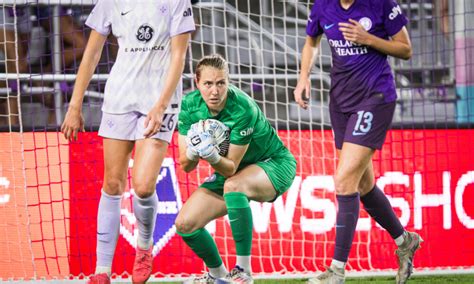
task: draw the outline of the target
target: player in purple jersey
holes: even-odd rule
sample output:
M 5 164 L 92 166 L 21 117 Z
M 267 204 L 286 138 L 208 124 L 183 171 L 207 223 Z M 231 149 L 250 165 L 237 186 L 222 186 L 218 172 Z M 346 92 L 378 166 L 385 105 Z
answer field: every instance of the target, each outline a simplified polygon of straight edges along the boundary
M 376 149 L 381 149 L 392 120 L 395 107 L 396 93 L 393 75 L 387 59 L 387 55 L 409 60 L 412 52 L 410 40 L 405 26 L 407 21 L 398 4 L 393 0 L 316 0 L 311 11 L 306 29 L 307 35 L 302 54 L 300 77 L 294 92 L 296 102 L 306 110 L 310 93 L 310 70 L 318 53 L 321 37 L 325 34 L 331 49 L 333 64 L 330 74 L 331 78 L 330 101 L 330 116 L 339 160 L 335 175 L 336 196 L 338 203 L 335 249 L 333 259 L 327 271 L 310 280 L 309 283 L 345 283 L 345 268 L 359 215 L 359 206 L 360 200 L 372 218 L 391 234 L 398 247 L 397 251 L 399 268 L 396 279 L 397 283 L 405 283 L 412 272 L 414 253 L 420 246 L 422 240 L 417 233 L 406 232 L 394 212 L 389 201 L 382 191 L 375 185 L 373 167 L 371 158 Z

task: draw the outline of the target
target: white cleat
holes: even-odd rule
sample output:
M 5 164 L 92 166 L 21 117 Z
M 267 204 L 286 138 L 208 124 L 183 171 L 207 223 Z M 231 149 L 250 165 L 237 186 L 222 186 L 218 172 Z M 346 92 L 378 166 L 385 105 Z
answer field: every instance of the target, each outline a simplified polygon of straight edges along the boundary
M 342 268 L 338 268 L 331 266 L 333 267 L 326 267 L 326 271 L 318 275 L 317 277 L 309 279 L 307 282 L 309 284 L 344 284 L 345 282 L 345 270 Z
M 413 261 L 415 252 L 421 247 L 423 240 L 417 233 L 413 232 L 407 232 L 407 235 L 404 241 L 395 252 L 398 258 L 399 268 L 396 277 L 396 284 L 405 284 L 413 272 Z

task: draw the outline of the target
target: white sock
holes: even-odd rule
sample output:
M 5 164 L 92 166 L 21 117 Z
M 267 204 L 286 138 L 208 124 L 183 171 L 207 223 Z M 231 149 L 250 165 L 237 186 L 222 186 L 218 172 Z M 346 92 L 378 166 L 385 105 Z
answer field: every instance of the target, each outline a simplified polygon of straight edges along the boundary
M 251 274 L 251 256 L 241 256 L 237 255 L 236 263 L 239 267 L 244 269 L 244 271 Z
M 146 198 L 140 198 L 136 195 L 133 196 L 133 207 L 135 216 L 137 220 L 139 234 L 137 244 L 139 248 L 144 249 L 149 249 L 153 241 L 153 234 L 155 226 L 157 214 L 158 204 L 158 198 L 155 191 L 152 195 Z
M 95 272 L 95 274 L 107 273 L 110 277 L 111 275 L 111 267 L 99 266 L 97 266 Z
M 399 237 L 395 238 L 395 240 L 394 240 L 397 246 L 401 246 L 403 243 L 405 239 L 407 233 L 406 232 L 405 230 Z
M 120 221 L 121 196 L 115 196 L 109 195 L 102 190 L 102 192 L 99 204 L 97 222 L 97 245 L 96 252 L 97 256 L 96 273 L 103 273 L 105 272 L 110 273 L 115 250 L 119 233 Z
M 217 278 L 221 278 L 225 277 L 228 273 L 228 271 L 224 265 L 225 264 L 220 264 L 222 265 L 216 268 L 209 268 L 209 271 L 212 277 Z
M 333 259 L 332 258 L 331 266 L 335 267 L 339 269 L 345 269 L 345 265 L 346 263 L 344 262 Z

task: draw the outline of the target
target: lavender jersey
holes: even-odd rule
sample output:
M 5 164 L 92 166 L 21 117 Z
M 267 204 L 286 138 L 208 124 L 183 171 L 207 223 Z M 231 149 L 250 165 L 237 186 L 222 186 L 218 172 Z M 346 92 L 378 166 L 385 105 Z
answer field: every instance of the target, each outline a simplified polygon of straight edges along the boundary
M 350 19 L 356 20 L 370 33 L 380 38 L 387 39 L 397 33 L 407 24 L 407 20 L 403 14 L 399 5 L 393 0 L 356 0 L 347 10 L 342 8 L 339 0 L 315 0 L 308 22 L 306 30 L 308 36 L 315 37 L 325 33 L 332 52 L 333 65 L 330 73 L 331 79 L 330 97 L 332 106 L 342 112 L 351 111 L 359 106 L 388 103 L 396 100 L 396 93 L 393 75 L 387 59 L 387 55 L 367 46 L 356 44 L 345 40 L 337 23 L 346 22 Z
M 190 0 L 157 0 L 153 1 L 137 0 L 99 0 L 85 23 L 100 34 L 107 35 L 112 31 L 118 42 L 119 47 L 117 58 L 108 78 L 105 89 L 105 95 L 102 110 L 107 113 L 120 114 L 135 111 L 147 114 L 153 105 L 158 101 L 164 86 L 171 59 L 171 38 L 180 34 L 193 31 L 195 27 Z M 182 84 L 180 80 L 166 112 L 171 113 L 179 112 L 182 93 Z

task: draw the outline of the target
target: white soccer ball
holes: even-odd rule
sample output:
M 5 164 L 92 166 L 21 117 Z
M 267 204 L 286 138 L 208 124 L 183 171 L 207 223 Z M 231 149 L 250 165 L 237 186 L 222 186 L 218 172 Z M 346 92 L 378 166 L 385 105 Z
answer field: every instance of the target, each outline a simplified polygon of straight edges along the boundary
M 206 131 L 213 136 L 214 139 L 219 148 L 219 154 L 222 156 L 226 156 L 229 148 L 230 140 L 230 130 L 225 124 L 218 120 L 212 119 L 208 119 L 203 122 L 202 127 L 203 125 L 203 131 Z

